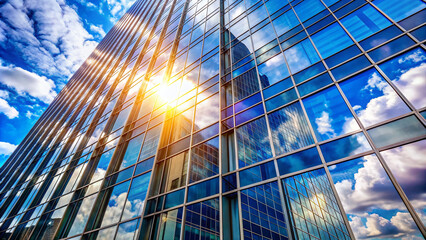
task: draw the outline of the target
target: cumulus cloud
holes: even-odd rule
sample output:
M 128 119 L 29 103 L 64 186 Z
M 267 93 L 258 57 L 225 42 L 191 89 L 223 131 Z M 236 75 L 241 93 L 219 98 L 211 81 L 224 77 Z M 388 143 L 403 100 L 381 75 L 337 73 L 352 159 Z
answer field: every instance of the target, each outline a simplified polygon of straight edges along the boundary
M 0 155 L 3 155 L 7 156 L 13 153 L 13 152 L 16 148 L 18 146 L 7 142 L 0 142 Z
M 423 96 L 426 91 L 426 63 L 424 63 L 419 66 L 412 68 L 405 72 L 401 75 L 399 80 L 393 81 L 395 84 L 411 102 L 415 107 L 420 108 L 426 106 L 426 98 Z M 411 55 L 407 56 L 410 57 Z
M 8 102 L 5 99 L 1 98 L 0 99 L 0 113 L 2 113 L 6 115 L 9 119 L 11 119 L 15 118 L 19 116 L 19 112 L 14 107 L 10 106 Z
M 378 237 L 400 238 L 417 239 L 418 230 L 414 222 L 387 176 L 376 156 L 372 155 L 364 157 L 362 162 L 357 164 L 363 166 L 357 170 L 352 177 L 346 178 L 335 183 L 336 188 L 346 212 L 349 216 L 349 222 L 357 238 L 364 239 Z M 346 175 L 351 171 L 347 169 L 341 169 L 342 173 Z M 336 167 L 332 172 L 340 168 Z
M 104 37 L 106 34 L 102 27 L 103 26 L 99 26 L 91 25 L 90 28 L 90 30 L 98 34 L 99 36 Z
M 329 138 L 337 136 L 334 130 L 331 125 L 332 120 L 329 116 L 329 113 L 325 111 L 324 111 L 321 113 L 321 117 L 315 119 L 315 123 L 318 125 L 317 129 L 320 134 L 326 134 Z
M 110 20 L 114 22 L 120 17 L 120 16 L 124 14 L 127 9 L 136 1 L 134 0 L 107 0 L 108 6 L 109 9 L 111 14 L 114 17 Z
M 53 90 L 55 87 L 55 83 L 51 80 L 43 76 L 40 76 L 34 73 L 30 72 L 18 67 L 8 66 L 0 66 L 0 83 L 12 88 L 18 92 L 18 94 L 23 95 L 27 94 L 40 100 L 46 103 L 49 103 L 53 100 L 57 93 Z
M 17 56 L 21 56 L 21 60 L 35 69 L 37 69 L 44 74 L 61 77 L 67 77 L 77 69 L 86 57 L 90 54 L 97 44 L 93 37 L 85 30 L 79 17 L 74 9 L 67 5 L 65 1 L 61 0 L 16 0 L 5 3 L 0 8 L 0 47 L 7 51 L 15 51 Z

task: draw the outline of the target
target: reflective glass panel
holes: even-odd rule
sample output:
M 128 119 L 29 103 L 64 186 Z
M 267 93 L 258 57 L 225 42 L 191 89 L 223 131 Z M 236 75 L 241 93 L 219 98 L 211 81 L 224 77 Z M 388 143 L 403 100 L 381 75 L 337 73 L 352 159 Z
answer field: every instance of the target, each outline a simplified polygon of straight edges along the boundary
M 314 143 L 314 141 L 308 125 L 308 123 L 299 102 L 295 102 L 297 103 L 292 104 L 272 113 L 268 115 L 269 122 L 272 133 L 272 137 L 276 156 L 284 153 L 293 151 L 302 147 L 307 146 Z
M 316 148 L 309 148 L 311 149 L 304 150 L 284 157 L 277 159 L 278 166 L 280 174 L 282 175 L 294 172 L 301 170 L 318 165 L 322 164 L 321 158 L 320 157 Z
M 239 167 L 244 167 L 271 157 L 272 157 L 271 147 L 269 143 L 267 130 L 266 126 L 266 122 L 264 117 L 261 118 L 246 124 L 242 126 L 237 129 L 237 139 L 238 153 Z
M 297 235 L 301 239 L 351 239 L 347 229 L 341 212 L 338 206 L 337 201 L 325 172 L 324 169 L 319 169 L 282 180 L 286 197 L 291 209 L 291 213 Z
M 388 119 L 401 115 L 410 111 L 406 105 L 391 87 L 376 70 L 370 69 L 339 84 L 362 123 L 367 127 Z
M 184 235 L 184 239 L 207 239 L 212 240 L 220 238 L 219 205 L 219 201 L 216 197 L 215 199 L 208 200 L 190 205 L 187 206 L 186 211 L 185 226 Z
M 334 184 L 346 213 L 353 232 L 358 239 L 377 239 L 381 236 L 386 236 L 387 239 L 416 238 L 421 238 L 421 234 L 383 168 L 375 155 L 370 155 L 364 157 L 334 165 L 329 168 Z
M 326 58 L 343 49 L 349 46 L 353 43 L 352 41 L 339 24 L 335 23 L 313 35 L 312 34 L 312 39 L 318 50 L 323 58 Z
M 352 115 L 341 96 L 336 87 L 334 86 L 313 95 L 303 100 L 304 105 L 310 121 L 314 129 L 316 135 L 319 141 L 325 140 L 350 132 L 359 128 Z
M 426 51 L 420 48 L 415 48 L 388 61 L 379 65 L 382 70 L 411 103 L 417 108 L 421 108 L 426 106 L 426 98 L 423 96 L 426 91 Z

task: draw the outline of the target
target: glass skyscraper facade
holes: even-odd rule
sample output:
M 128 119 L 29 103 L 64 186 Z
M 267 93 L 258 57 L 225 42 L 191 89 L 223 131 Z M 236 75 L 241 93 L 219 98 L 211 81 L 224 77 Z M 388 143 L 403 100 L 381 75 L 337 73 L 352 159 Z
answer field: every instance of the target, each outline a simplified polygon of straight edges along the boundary
M 426 3 L 420 0 L 162 0 L 138 0 L 123 16 L 74 75 L 0 170 L 0 239 L 262 239 L 424 239 L 426 218 L 426 8 Z

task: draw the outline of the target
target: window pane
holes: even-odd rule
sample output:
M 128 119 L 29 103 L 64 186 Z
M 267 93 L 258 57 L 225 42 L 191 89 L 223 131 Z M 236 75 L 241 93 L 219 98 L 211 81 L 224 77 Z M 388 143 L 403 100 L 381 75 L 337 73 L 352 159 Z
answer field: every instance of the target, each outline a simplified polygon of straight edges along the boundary
M 218 137 L 208 141 L 197 146 L 192 148 L 191 155 L 190 179 L 190 183 L 201 180 L 208 177 L 213 176 L 219 173 L 219 145 L 218 147 L 219 141 Z
M 281 175 L 294 172 L 301 170 L 318 165 L 322 164 L 320 157 L 316 148 L 309 148 L 311 149 L 304 150 L 300 152 L 286 156 L 277 160 L 279 171 Z
M 244 170 L 239 173 L 240 181 L 240 185 L 241 187 L 245 186 L 259 182 L 275 177 L 276 177 L 275 167 L 273 161 L 270 161 L 270 162 Z
M 325 160 L 328 161 L 333 161 L 342 158 L 358 154 L 366 151 L 371 150 L 371 148 L 368 142 L 363 133 L 360 133 L 346 137 L 324 144 L 320 146 Z
M 278 35 L 279 36 L 288 31 L 299 24 L 299 22 L 293 11 L 290 9 L 279 17 L 272 21 L 276 31 Z
M 375 155 L 370 155 L 361 158 L 331 166 L 329 169 L 337 191 L 348 218 L 350 224 L 357 239 L 377 239 L 377 236 L 385 236 L 389 239 L 397 239 L 406 238 L 411 239 L 421 238 L 421 234 L 383 168 Z M 401 225 L 402 221 L 405 224 Z
M 123 159 L 121 164 L 120 169 L 123 169 L 135 163 L 136 163 L 141 146 L 143 141 L 144 135 L 145 134 L 142 134 L 137 137 L 132 139 L 127 143 L 127 147 L 124 154 Z
M 306 39 L 292 47 L 284 52 L 285 55 L 292 73 L 295 73 L 301 70 L 306 68 L 316 62 L 320 60 L 320 59 L 313 46 L 309 39 Z
M 129 185 L 130 181 L 127 181 L 127 182 L 120 184 L 116 186 L 111 189 L 106 190 L 106 195 L 104 196 L 109 196 L 110 194 L 109 200 L 105 199 L 107 205 L 104 211 L 103 217 L 102 220 L 101 227 L 113 224 L 119 221 L 124 205 L 126 202 L 126 198 Z M 101 214 L 102 209 L 99 214 L 97 215 Z
M 118 230 L 115 240 L 128 240 L 135 239 L 136 235 L 137 236 L 139 226 L 140 218 L 133 220 L 132 221 L 120 224 Z
M 392 172 L 393 175 L 401 186 L 408 198 L 410 200 L 424 224 L 426 223 L 425 215 L 426 217 L 426 206 L 425 202 L 426 188 L 426 166 L 424 156 L 426 156 L 426 140 L 420 141 L 398 147 L 381 152 L 381 154 Z
M 410 111 L 403 101 L 400 98 L 391 87 L 376 70 L 370 69 L 339 84 L 352 106 L 361 121 L 366 127 L 406 113 Z
M 325 172 L 323 168 L 282 180 L 287 201 L 289 202 L 291 214 L 294 220 L 297 236 L 301 239 L 314 239 L 306 233 L 308 233 L 320 239 L 351 239 L 347 229 L 341 212 L 337 204 L 337 201 Z
M 133 179 L 131 186 L 124 210 L 122 218 L 122 220 L 124 220 L 135 217 L 141 215 L 142 211 L 143 208 L 145 204 L 145 200 L 149 183 L 150 182 L 151 172 L 150 172 Z
M 217 198 L 209 200 L 187 206 L 186 210 L 186 214 L 184 235 L 184 239 L 203 239 L 207 239 L 212 240 L 220 238 L 220 233 L 219 210 L 219 200 Z
M 405 96 L 416 108 L 421 108 L 426 106 L 426 98 L 423 96 L 426 91 L 426 52 L 420 48 L 416 48 L 392 59 L 384 63 L 379 65 L 379 66 L 383 71 Z
M 301 3 L 294 7 L 294 9 L 302 22 L 306 21 L 306 20 L 315 15 L 321 11 L 325 9 L 324 5 L 322 4 L 320 0 L 305 0 L 301 2 Z
M 309 128 L 308 123 L 305 117 L 299 102 L 293 104 L 283 108 L 268 115 L 270 126 L 272 133 L 272 137 L 276 154 L 278 155 L 296 150 L 314 143 L 312 135 Z
M 303 101 L 310 121 L 314 129 L 316 135 L 319 141 L 330 139 L 355 130 L 359 128 L 352 115 L 341 96 L 336 87 L 333 86 L 314 95 L 307 98 Z
M 252 164 L 266 159 L 272 157 L 271 149 L 269 143 L 266 122 L 264 117 L 256 120 L 242 126 L 237 129 L 237 139 L 238 153 L 239 167 L 247 166 Z
M 390 25 L 392 23 L 370 5 L 367 5 L 352 13 L 341 20 L 342 23 L 345 27 L 356 40 L 359 41 L 373 34 Z
M 372 129 L 368 130 L 368 133 L 371 137 L 373 141 L 376 146 L 381 147 L 402 141 L 421 136 L 426 134 L 426 129 L 415 116 L 410 116 L 386 124 Z
M 244 239 L 288 239 L 287 224 L 285 219 L 277 182 L 273 182 L 254 187 L 241 191 L 241 206 L 242 214 Z
M 194 126 L 194 130 L 198 130 L 208 126 L 209 125 L 219 120 L 219 96 L 220 95 L 216 94 L 215 95 L 209 98 L 198 104 L 197 103 L 196 109 Z
M 189 202 L 193 201 L 219 193 L 219 179 L 217 178 L 213 178 L 215 179 L 208 180 L 204 182 L 194 185 L 190 186 L 188 189 L 188 197 L 187 201 Z
M 425 8 L 426 4 L 420 0 L 377 0 L 373 2 L 373 3 L 377 5 L 379 8 L 396 21 L 398 21 L 420 10 Z
M 312 39 L 318 50 L 323 58 L 326 58 L 343 49 L 353 44 L 353 42 L 340 26 L 336 22 L 317 33 L 312 35 Z
M 258 66 L 259 74 L 263 88 L 278 82 L 288 76 L 289 76 L 289 73 L 286 66 L 284 57 L 281 53 Z

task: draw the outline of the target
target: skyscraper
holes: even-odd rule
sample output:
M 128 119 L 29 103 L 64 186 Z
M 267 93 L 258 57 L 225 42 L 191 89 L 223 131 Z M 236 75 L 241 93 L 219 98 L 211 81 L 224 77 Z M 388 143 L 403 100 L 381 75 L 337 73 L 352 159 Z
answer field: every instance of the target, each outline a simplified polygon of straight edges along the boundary
M 74 75 L 0 170 L 0 239 L 371 239 L 424 239 L 426 218 L 426 98 L 425 3 L 419 0 L 306 0 L 302 1 L 272 0 L 138 0 L 105 37 L 96 49 Z

